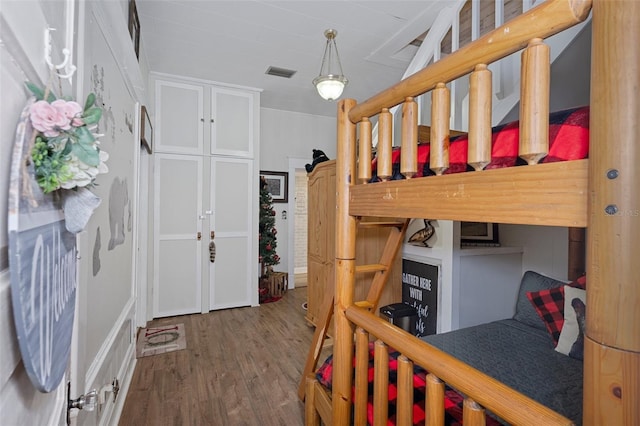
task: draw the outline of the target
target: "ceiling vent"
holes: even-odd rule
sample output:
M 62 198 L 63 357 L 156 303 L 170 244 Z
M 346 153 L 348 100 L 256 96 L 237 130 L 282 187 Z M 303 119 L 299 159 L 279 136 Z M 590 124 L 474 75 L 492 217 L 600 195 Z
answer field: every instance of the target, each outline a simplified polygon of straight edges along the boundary
M 290 78 L 298 71 L 286 69 L 273 66 L 269 66 L 265 73 L 265 74 L 280 77 L 286 78 Z

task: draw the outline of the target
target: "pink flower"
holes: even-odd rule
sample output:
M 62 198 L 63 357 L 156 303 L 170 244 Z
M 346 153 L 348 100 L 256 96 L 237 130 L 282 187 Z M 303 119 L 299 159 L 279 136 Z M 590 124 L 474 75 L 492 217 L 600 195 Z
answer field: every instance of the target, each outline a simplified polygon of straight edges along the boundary
M 47 137 L 55 137 L 59 135 L 61 129 L 70 129 L 70 121 L 63 112 L 53 106 L 45 101 L 37 101 L 31 107 L 30 112 L 30 116 L 33 127 L 44 134 Z
M 59 111 L 64 114 L 64 115 L 74 127 L 79 127 L 85 124 L 81 118 L 81 116 L 83 111 L 81 106 L 77 103 L 73 101 L 66 101 L 61 99 L 55 101 L 50 104 Z M 66 127 L 65 130 L 69 130 L 69 127 Z

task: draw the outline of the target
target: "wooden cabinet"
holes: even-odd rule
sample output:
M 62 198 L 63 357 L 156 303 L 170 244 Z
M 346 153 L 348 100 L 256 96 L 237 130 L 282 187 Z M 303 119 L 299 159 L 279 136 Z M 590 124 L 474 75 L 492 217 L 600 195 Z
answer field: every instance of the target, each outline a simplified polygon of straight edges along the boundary
M 308 183 L 308 262 L 307 267 L 308 281 L 307 288 L 308 306 L 306 319 L 315 326 L 320 313 L 320 309 L 328 290 L 334 285 L 335 240 L 336 170 L 335 160 L 318 164 L 309 176 Z M 390 229 L 382 228 L 367 229 L 358 229 L 358 235 L 356 249 L 356 265 L 378 263 Z M 380 300 L 379 306 L 400 302 L 402 294 L 401 285 L 401 257 L 399 253 L 392 269 L 391 275 Z M 373 277 L 371 274 L 365 275 L 357 274 L 356 279 L 355 301 L 365 300 Z M 365 218 L 370 221 L 376 221 L 376 218 Z M 329 334 L 333 333 L 330 327 Z

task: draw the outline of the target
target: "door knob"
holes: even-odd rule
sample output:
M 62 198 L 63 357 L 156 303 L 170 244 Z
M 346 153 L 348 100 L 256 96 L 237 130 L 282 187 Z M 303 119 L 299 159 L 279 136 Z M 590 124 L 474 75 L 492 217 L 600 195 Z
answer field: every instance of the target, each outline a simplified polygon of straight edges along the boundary
M 202 238 L 202 234 L 201 232 L 197 232 L 197 239 L 199 242 Z
M 215 231 L 211 231 L 210 234 L 210 238 L 212 241 L 215 237 Z

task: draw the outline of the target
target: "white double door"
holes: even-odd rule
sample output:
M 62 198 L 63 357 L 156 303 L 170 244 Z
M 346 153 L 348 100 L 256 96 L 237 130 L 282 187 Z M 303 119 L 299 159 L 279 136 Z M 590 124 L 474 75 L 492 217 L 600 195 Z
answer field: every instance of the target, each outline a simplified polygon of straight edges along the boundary
M 251 90 L 242 90 L 204 82 L 151 76 L 155 79 L 156 112 L 154 171 L 154 260 L 153 317 L 163 317 L 257 304 L 257 259 L 258 183 L 255 159 L 259 135 L 259 93 Z M 211 262 L 209 248 L 215 244 L 215 262 Z
M 157 154 L 155 161 L 156 189 L 155 204 L 154 317 L 161 317 L 209 311 L 210 310 L 251 305 L 253 290 L 253 270 L 256 263 L 253 259 L 252 203 L 253 189 L 253 160 L 173 154 Z M 211 262 L 211 244 L 215 245 L 215 261 Z

